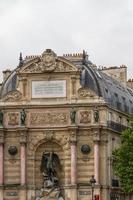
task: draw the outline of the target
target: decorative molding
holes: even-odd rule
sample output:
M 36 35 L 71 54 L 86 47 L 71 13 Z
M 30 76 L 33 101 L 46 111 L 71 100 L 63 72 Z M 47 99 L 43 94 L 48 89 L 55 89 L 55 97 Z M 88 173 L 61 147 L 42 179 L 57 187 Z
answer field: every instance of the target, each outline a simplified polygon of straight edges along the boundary
M 80 123 L 91 123 L 91 111 L 81 111 L 80 114 Z
M 64 125 L 68 124 L 68 118 L 69 120 L 68 113 L 59 113 L 55 112 L 54 114 L 54 112 L 50 113 L 52 112 L 48 112 L 46 113 L 30 113 L 30 125 L 35 126 L 45 126 L 47 124 L 53 125 L 57 124 L 60 125 Z
M 19 125 L 19 113 L 17 112 L 12 112 L 8 113 L 8 125 L 11 126 L 15 126 Z
M 12 91 L 11 91 L 6 94 L 6 96 L 4 96 L 3 100 L 6 101 L 16 101 L 21 100 L 22 96 L 22 93 L 20 91 L 16 90 Z
M 80 98 L 84 98 L 93 97 L 95 96 L 94 92 L 87 88 L 82 88 L 84 87 L 78 89 L 78 95 Z

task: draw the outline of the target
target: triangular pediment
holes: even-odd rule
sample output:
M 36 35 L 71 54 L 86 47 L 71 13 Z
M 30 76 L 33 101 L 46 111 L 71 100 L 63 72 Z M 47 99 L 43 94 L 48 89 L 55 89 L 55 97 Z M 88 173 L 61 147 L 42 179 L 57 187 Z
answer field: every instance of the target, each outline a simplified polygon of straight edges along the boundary
M 41 73 L 58 72 L 67 72 L 78 71 L 78 70 L 75 65 L 66 59 L 62 57 L 57 57 L 57 55 L 50 49 L 46 49 L 41 56 L 34 56 L 28 58 L 21 68 L 18 69 L 18 73 L 20 74 L 27 73 L 25 74 L 34 73 Z

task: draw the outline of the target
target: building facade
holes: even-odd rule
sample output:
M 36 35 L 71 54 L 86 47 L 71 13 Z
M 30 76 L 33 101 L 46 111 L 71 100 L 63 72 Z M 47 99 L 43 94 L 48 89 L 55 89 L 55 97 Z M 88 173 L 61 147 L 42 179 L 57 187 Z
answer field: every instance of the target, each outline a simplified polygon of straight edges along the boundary
M 40 56 L 27 56 L 24 61 L 20 56 L 20 62 L 18 67 L 12 71 L 8 70 L 4 71 L 4 80 L 1 85 L 0 116 L 0 200 L 43 200 L 47 199 L 84 200 L 92 200 L 92 194 L 96 200 L 124 200 L 124 195 L 121 190 L 119 180 L 115 175 L 112 166 L 113 162 L 112 155 L 112 150 L 120 144 L 120 132 L 129 126 L 129 114 L 133 113 L 133 90 L 127 87 L 114 78 L 109 76 L 100 69 L 97 68 L 88 58 L 85 52 L 78 54 L 58 56 L 50 49 L 46 49 Z

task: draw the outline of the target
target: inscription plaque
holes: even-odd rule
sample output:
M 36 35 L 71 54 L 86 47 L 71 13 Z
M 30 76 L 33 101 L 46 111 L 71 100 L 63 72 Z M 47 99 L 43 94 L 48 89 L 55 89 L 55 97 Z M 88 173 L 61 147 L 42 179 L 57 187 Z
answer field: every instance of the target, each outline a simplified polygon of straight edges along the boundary
M 91 192 L 89 191 L 79 191 L 79 194 L 82 195 L 91 195 Z
M 54 81 L 32 81 L 32 98 L 49 98 L 62 97 L 66 97 L 66 80 L 56 80 Z

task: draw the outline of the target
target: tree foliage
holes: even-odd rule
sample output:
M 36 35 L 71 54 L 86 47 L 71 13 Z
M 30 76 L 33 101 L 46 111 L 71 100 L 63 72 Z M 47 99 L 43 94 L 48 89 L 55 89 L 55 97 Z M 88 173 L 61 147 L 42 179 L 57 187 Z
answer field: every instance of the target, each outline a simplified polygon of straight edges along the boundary
M 122 132 L 121 139 L 122 139 L 121 146 L 113 151 L 113 155 L 114 161 L 113 166 L 116 174 L 120 179 L 121 185 L 124 191 L 128 193 L 133 192 L 133 115 L 131 115 L 131 128 L 127 129 L 126 130 Z

